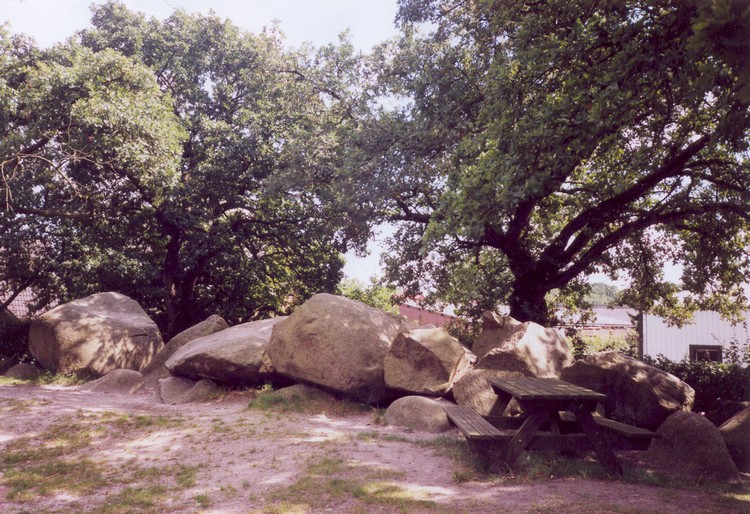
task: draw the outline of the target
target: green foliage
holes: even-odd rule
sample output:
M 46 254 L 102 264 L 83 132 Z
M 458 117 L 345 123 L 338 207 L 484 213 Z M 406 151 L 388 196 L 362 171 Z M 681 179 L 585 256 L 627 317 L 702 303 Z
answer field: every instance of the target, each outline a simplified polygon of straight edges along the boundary
M 380 48 L 371 66 L 380 73 L 376 91 L 397 100 L 360 126 L 356 170 L 361 171 L 361 198 L 384 220 L 400 223 L 386 258 L 386 278 L 404 289 L 406 296 L 423 295 L 477 311 L 506 304 L 515 318 L 546 323 L 551 317 L 546 293 L 554 289 L 581 301 L 580 283 L 596 272 L 631 281 L 623 297 L 638 311 L 704 308 L 735 314 L 746 305 L 741 285 L 750 279 L 750 263 L 747 257 L 750 190 L 747 37 L 750 26 L 750 6 L 740 1 L 637 0 L 510 2 L 454 2 L 446 0 L 403 0 L 399 6 L 403 37 Z M 675 289 L 663 279 L 663 264 L 681 262 L 685 288 L 693 294 L 686 302 L 678 302 Z
M 30 321 L 6 319 L 0 317 L 0 358 L 4 358 L 14 362 L 21 362 L 29 358 L 28 347 L 28 337 Z
M 603 283 L 598 282 L 590 284 L 590 292 L 585 296 L 585 301 L 593 306 L 608 306 L 613 305 L 618 301 L 619 295 L 619 290 L 616 286 Z
M 376 279 L 372 278 L 370 284 L 366 285 L 360 281 L 355 279 L 351 279 L 343 280 L 337 287 L 337 294 L 345 297 L 394 314 L 398 314 L 398 307 L 396 304 L 396 299 L 398 295 L 397 289 L 382 284 Z
M 358 109 L 352 92 L 356 57 L 349 43 L 317 49 L 287 50 L 282 36 L 272 29 L 260 35 L 248 34 L 214 15 L 193 15 L 179 10 L 164 21 L 149 19 L 115 1 L 92 7 L 92 27 L 67 44 L 43 52 L 22 38 L 0 32 L 0 119 L 0 161 L 3 171 L 0 223 L 0 287 L 13 291 L 31 287 L 39 297 L 39 307 L 100 291 L 115 290 L 137 299 L 168 335 L 216 312 L 232 323 L 285 313 L 316 292 L 333 290 L 341 278 L 342 253 L 365 236 L 342 211 L 342 198 L 332 186 L 342 153 L 342 140 Z
M 695 391 L 695 399 L 693 410 L 697 412 L 708 412 L 718 409 L 722 401 L 745 401 L 750 400 L 750 367 L 743 367 L 738 363 L 721 363 L 705 361 L 691 361 L 686 359 L 679 362 L 673 362 L 660 355 L 656 359 L 644 358 L 644 362 L 648 363 L 676 376 L 691 386 Z M 744 355 L 750 355 L 747 351 Z

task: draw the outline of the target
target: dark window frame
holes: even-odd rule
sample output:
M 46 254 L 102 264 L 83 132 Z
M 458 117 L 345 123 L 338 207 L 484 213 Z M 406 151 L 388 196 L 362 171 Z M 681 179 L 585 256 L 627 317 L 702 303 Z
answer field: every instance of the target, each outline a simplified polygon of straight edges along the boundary
M 689 345 L 689 357 L 690 361 L 708 361 L 722 363 L 723 361 L 723 345 Z M 708 358 L 704 357 L 708 356 Z

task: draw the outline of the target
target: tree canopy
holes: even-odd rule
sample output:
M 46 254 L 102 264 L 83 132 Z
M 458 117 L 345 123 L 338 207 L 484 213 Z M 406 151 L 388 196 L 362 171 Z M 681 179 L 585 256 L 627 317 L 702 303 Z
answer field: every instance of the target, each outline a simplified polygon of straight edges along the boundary
M 505 303 L 518 320 L 551 321 L 547 295 L 553 289 L 579 300 L 588 290 L 586 278 L 596 272 L 631 281 L 623 297 L 631 306 L 644 310 L 677 305 L 674 287 L 663 279 L 663 265 L 672 261 L 683 265 L 683 286 L 693 294 L 685 305 L 730 311 L 746 304 L 741 285 L 750 279 L 750 261 L 747 256 L 750 209 L 750 169 L 748 162 L 750 83 L 750 7 L 738 0 L 607 0 L 603 1 L 401 0 L 399 18 L 404 36 L 381 48 L 373 63 L 379 70 L 378 92 L 394 99 L 395 108 L 385 108 L 362 124 L 359 132 L 361 200 L 383 219 L 400 224 L 386 258 L 386 275 L 413 296 L 419 293 L 460 305 L 470 314 Z
M 2 176 L 0 207 L 0 287 L 11 293 L 30 286 L 38 295 L 40 306 L 104 290 L 118 290 L 140 301 L 169 335 L 215 312 L 235 322 L 282 314 L 317 291 L 333 291 L 341 277 L 342 253 L 363 239 L 342 211 L 331 181 L 340 157 L 341 138 L 354 116 L 352 89 L 356 59 L 351 45 L 286 50 L 282 36 L 272 29 L 254 36 L 213 15 L 191 15 L 179 10 L 164 21 L 149 19 L 113 1 L 92 8 L 93 28 L 52 49 L 42 50 L 23 37 L 0 33 L 0 157 Z

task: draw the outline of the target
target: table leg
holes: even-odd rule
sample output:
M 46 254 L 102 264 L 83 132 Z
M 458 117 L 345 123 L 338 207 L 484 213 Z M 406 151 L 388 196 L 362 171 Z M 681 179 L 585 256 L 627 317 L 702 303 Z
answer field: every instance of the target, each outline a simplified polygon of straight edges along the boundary
M 523 423 L 512 439 L 508 444 L 503 453 L 503 459 L 508 465 L 512 465 L 526 448 L 535 435 L 541 428 L 547 420 L 550 412 L 538 410 L 530 413 L 529 417 Z
M 610 474 L 617 475 L 621 475 L 623 471 L 621 466 L 616 456 L 606 443 L 602 430 L 595 422 L 590 411 L 585 409 L 578 408 L 574 408 L 573 411 L 578 422 L 591 442 L 594 449 L 600 462 Z

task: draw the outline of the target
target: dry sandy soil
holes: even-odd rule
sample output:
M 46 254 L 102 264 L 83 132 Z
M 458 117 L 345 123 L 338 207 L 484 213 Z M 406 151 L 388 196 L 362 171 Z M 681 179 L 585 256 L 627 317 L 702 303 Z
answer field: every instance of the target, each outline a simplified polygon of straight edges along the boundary
M 0 385 L 0 447 L 3 457 L 0 481 L 0 512 L 205 512 L 224 513 L 257 512 L 723 512 L 750 510 L 750 503 L 726 499 L 698 488 L 675 489 L 613 480 L 545 477 L 541 479 L 514 478 L 467 480 L 455 461 L 444 455 L 444 447 L 461 438 L 455 433 L 433 445 L 436 436 L 378 425 L 372 411 L 340 415 L 285 412 L 247 408 L 254 392 L 233 392 L 214 402 L 171 406 L 155 403 L 147 393 L 131 396 L 85 392 L 74 386 Z M 38 474 L 63 475 L 57 486 L 40 480 Z M 49 466 L 63 462 L 67 467 Z

